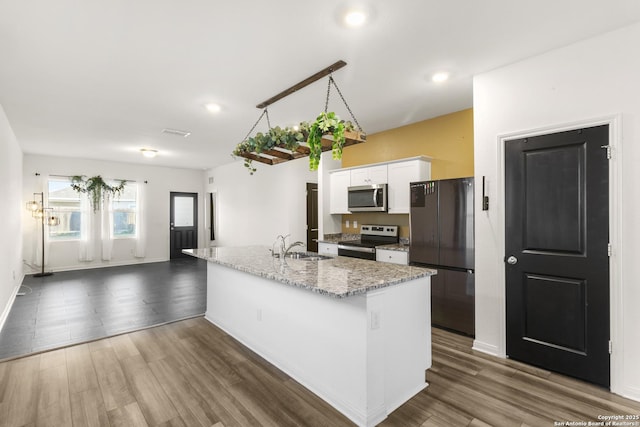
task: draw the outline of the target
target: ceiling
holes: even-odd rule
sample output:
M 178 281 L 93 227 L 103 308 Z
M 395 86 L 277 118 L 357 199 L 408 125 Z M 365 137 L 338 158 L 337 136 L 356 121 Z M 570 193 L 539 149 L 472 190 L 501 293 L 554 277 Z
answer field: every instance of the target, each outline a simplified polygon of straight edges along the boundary
M 640 3 L 636 0 L 536 0 L 371 0 L 367 1 L 221 0 L 0 0 L 0 102 L 25 153 L 109 160 L 166 166 L 206 169 L 234 161 L 230 154 L 236 144 L 242 141 L 262 112 L 254 106 L 340 59 L 348 63 L 333 76 L 364 131 L 370 134 L 471 107 L 473 75 L 639 21 Z M 268 107 L 271 125 L 289 126 L 314 119 L 324 108 L 327 85 L 326 78 Z M 346 8 L 358 4 L 368 12 L 367 24 L 357 29 L 345 27 L 339 17 Z M 328 108 L 348 120 L 349 115 L 336 92 L 332 92 Z M 447 70 L 451 79 L 438 85 L 431 80 L 432 73 Z M 166 128 L 190 131 L 188 138 L 160 133 Z M 158 149 L 157 158 L 143 158 L 140 148 Z M 212 115 L 204 106 L 212 101 L 221 105 L 221 112 Z M 255 131 L 268 129 L 265 121 Z

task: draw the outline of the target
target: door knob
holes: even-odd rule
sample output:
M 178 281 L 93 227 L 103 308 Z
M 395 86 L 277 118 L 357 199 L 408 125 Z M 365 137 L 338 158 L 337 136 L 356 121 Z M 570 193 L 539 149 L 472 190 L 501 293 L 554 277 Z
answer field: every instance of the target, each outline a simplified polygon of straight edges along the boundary
M 518 259 L 514 256 L 509 256 L 507 259 L 507 263 L 511 265 L 515 265 L 518 261 Z

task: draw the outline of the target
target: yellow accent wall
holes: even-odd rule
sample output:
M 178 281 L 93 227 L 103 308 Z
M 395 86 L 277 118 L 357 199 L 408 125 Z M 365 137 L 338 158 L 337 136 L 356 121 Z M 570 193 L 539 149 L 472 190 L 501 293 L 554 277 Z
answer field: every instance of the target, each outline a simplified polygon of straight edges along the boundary
M 432 157 L 431 179 L 444 179 L 473 176 L 474 170 L 474 158 L 473 109 L 467 109 L 461 111 L 434 118 L 367 136 L 367 142 L 345 148 L 343 152 L 342 167 L 351 167 L 394 160 L 421 155 Z M 400 225 L 400 237 L 409 237 L 409 216 L 373 213 L 342 215 L 342 232 L 358 234 L 360 224 L 369 224 Z M 353 227 L 353 220 L 358 221 L 358 227 Z M 346 227 L 347 219 L 350 227 Z

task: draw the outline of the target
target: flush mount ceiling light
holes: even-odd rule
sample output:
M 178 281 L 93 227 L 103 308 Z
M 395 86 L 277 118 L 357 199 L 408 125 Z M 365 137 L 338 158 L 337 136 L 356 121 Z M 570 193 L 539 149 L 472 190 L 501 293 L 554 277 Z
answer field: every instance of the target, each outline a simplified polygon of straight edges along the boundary
M 208 111 L 214 114 L 218 113 L 221 111 L 221 107 L 219 104 L 213 103 L 208 103 L 210 104 L 206 104 L 205 107 Z
M 181 136 L 185 138 L 189 136 L 192 132 L 181 130 L 168 128 L 164 128 L 161 133 L 164 134 L 168 134 L 172 135 Z
M 143 156 L 144 156 L 148 158 L 152 158 L 156 157 L 157 153 L 158 153 L 157 150 L 144 148 L 140 150 Z
M 432 81 L 437 83 L 441 83 L 449 79 L 449 73 L 445 72 L 439 72 L 432 75 Z
M 363 10 L 357 9 L 351 9 L 346 12 L 344 16 L 344 21 L 347 26 L 351 28 L 355 28 L 363 26 L 366 22 L 367 18 L 367 14 Z

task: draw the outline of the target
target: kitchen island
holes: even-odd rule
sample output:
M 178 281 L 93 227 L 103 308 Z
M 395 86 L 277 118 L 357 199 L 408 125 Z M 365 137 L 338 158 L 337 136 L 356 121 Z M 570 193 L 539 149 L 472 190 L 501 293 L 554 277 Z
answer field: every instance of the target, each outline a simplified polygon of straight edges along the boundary
M 399 406 L 426 387 L 425 372 L 431 365 L 430 300 L 430 277 L 435 270 L 342 257 L 323 259 L 312 257 L 296 259 L 272 257 L 268 247 L 250 247 L 218 247 L 183 251 L 188 254 L 207 260 L 207 306 L 205 318 L 247 346 L 306 387 L 360 426 L 375 426 Z

